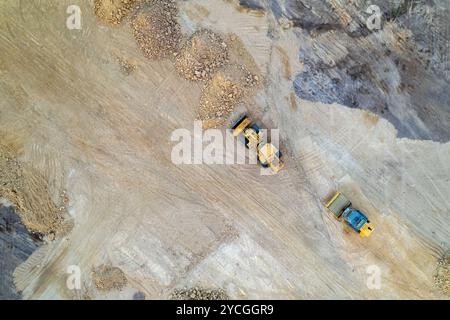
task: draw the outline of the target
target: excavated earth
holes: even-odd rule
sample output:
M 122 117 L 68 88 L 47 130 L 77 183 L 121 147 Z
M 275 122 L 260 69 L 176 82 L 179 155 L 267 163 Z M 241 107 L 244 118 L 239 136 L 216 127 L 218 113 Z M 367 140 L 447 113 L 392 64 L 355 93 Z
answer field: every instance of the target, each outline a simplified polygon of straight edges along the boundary
M 318 298 L 359 299 L 448 299 L 448 255 L 450 235 L 450 130 L 449 2 L 442 0 L 425 1 L 263 0 L 181 0 L 80 0 L 81 30 L 71 29 L 66 26 L 68 1 L 0 1 L 0 275 L 0 299 L 305 299 Z M 176 129 L 194 130 L 194 120 L 208 120 L 205 126 L 224 130 L 245 111 L 263 128 L 278 129 L 286 166 L 278 175 L 262 175 L 258 165 L 175 164 L 171 158 L 176 142 L 170 139 Z M 324 203 L 338 189 L 348 196 L 355 207 L 366 213 L 376 228 L 371 237 L 363 239 L 324 210 Z M 382 12 L 380 30 L 370 30 L 366 25 L 368 5 L 378 4 Z

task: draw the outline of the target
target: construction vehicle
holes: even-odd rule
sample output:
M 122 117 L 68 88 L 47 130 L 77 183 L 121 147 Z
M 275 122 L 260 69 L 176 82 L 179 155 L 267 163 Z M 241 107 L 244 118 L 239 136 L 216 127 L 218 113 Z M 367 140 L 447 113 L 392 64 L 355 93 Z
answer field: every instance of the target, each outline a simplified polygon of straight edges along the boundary
M 352 208 L 351 202 L 341 193 L 337 192 L 329 202 L 327 203 L 326 208 L 334 214 L 337 219 L 342 219 L 353 229 L 360 234 L 361 237 L 367 237 L 374 231 L 374 227 L 365 215 L 359 211 Z
M 262 167 L 271 169 L 273 173 L 278 173 L 283 168 L 284 164 L 281 160 L 282 153 L 271 143 L 268 143 L 264 138 L 260 128 L 250 120 L 250 118 L 245 114 L 239 118 L 232 127 L 234 137 L 238 137 L 242 134 L 245 140 L 245 146 L 251 150 L 257 150 L 258 160 Z

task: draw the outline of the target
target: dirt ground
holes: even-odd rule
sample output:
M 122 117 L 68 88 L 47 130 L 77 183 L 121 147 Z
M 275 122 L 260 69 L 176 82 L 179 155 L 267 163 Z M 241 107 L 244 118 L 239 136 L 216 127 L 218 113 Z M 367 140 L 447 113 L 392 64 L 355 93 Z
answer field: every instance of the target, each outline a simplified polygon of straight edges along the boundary
M 17 159 L 45 177 L 47 194 L 55 203 L 65 189 L 68 219 L 74 222 L 73 229 L 67 234 L 45 243 L 14 270 L 14 282 L 23 299 L 130 299 L 137 297 L 169 299 L 174 291 L 183 288 L 205 288 L 224 291 L 230 299 L 300 299 L 323 298 L 374 299 L 448 299 L 435 283 L 438 261 L 449 248 L 450 230 L 450 143 L 399 138 L 393 124 L 371 112 L 334 103 L 309 102 L 293 95 L 295 77 L 305 66 L 299 58 L 298 27 L 277 23 L 273 13 L 239 7 L 237 1 L 203 0 L 178 1 L 177 21 L 186 40 L 199 29 L 207 29 L 226 38 L 232 36 L 242 44 L 239 51 L 228 53 L 259 78 L 254 90 L 228 110 L 224 128 L 244 110 L 268 128 L 279 128 L 287 167 L 277 175 L 263 176 L 256 165 L 176 165 L 171 162 L 172 132 L 179 128 L 193 129 L 207 81 L 190 81 L 179 75 L 172 58 L 154 60 L 144 56 L 134 36 L 128 9 L 125 17 L 119 16 L 120 23 L 105 23 L 96 19 L 93 0 L 63 1 L 4 1 L 0 4 L 0 137 L 7 135 L 22 146 Z M 329 214 L 322 205 L 337 189 L 346 194 L 357 208 L 366 213 L 377 229 L 370 238 L 362 239 Z M 92 270 L 101 264 L 120 268 L 127 280 L 119 290 L 96 290 Z M 71 4 L 79 5 L 82 13 L 82 30 L 70 30 L 66 27 L 67 7 Z M 67 286 L 68 266 L 80 267 L 82 289 L 70 290 Z M 373 268 L 380 271 L 381 285 L 375 289 L 369 284 Z M 386 27 L 385 33 L 396 32 Z
M 101 266 L 94 268 L 92 277 L 93 277 L 94 282 L 97 289 L 104 291 L 116 290 L 120 290 L 127 285 L 127 281 L 126 276 L 120 268 L 105 265 L 101 265 Z

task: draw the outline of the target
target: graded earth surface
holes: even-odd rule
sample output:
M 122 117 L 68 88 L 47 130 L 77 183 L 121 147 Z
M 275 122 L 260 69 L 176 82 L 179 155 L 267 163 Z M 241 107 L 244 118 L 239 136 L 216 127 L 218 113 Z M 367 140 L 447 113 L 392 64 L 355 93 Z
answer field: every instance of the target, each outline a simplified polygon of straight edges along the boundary
M 188 298 L 223 299 L 449 299 L 448 253 L 450 236 L 450 130 L 449 1 L 370 1 L 382 10 L 380 29 L 371 30 L 366 26 L 368 2 L 339 0 L 305 1 L 274 0 L 258 1 L 191 0 L 183 1 L 130 0 L 0 1 L 0 153 L 0 299 L 179 299 Z M 177 128 L 193 130 L 195 120 L 204 120 L 204 127 L 225 130 L 244 111 L 265 128 L 279 130 L 285 168 L 276 175 L 262 175 L 258 165 L 174 164 L 172 134 Z M 344 193 L 373 223 L 376 231 L 365 239 L 333 217 L 323 206 L 336 190 Z M 69 29 L 71 15 L 70 4 L 80 7 L 81 29 Z

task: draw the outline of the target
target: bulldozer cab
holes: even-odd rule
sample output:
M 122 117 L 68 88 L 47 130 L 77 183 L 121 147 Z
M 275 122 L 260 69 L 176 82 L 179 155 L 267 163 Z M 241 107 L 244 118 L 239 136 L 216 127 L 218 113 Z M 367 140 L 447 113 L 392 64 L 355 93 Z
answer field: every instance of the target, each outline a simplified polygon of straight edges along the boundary
M 350 201 L 341 193 L 338 191 L 326 205 L 326 208 L 334 214 L 336 218 L 340 219 L 341 218 L 352 228 L 359 233 L 361 237 L 367 237 L 374 231 L 374 227 L 363 213 L 358 210 L 353 209 Z
M 281 154 L 279 150 L 275 146 L 270 143 L 267 143 L 264 135 L 265 133 L 244 114 L 234 124 L 231 129 L 234 137 L 243 136 L 245 141 L 245 146 L 250 149 L 255 150 L 257 153 L 260 164 L 264 167 L 270 167 L 273 172 L 276 173 L 281 170 L 284 166 L 283 162 L 280 160 Z
M 373 226 L 368 219 L 363 213 L 358 210 L 350 209 L 352 208 L 347 208 L 344 213 L 343 216 L 344 220 L 356 231 L 359 232 L 361 237 L 367 237 L 373 232 L 374 228 Z
M 244 136 L 246 140 L 246 146 L 251 149 L 256 150 L 258 146 L 262 140 L 262 133 L 261 135 L 260 128 L 256 125 L 254 124 L 244 130 Z
M 259 144 L 262 140 L 261 130 L 256 124 L 252 124 L 251 120 L 245 115 L 241 116 L 232 127 L 233 132 L 233 136 L 236 137 L 243 133 L 245 140 L 245 146 L 251 149 L 256 150 Z
M 280 159 L 281 155 L 280 151 L 272 144 L 270 143 L 265 143 L 265 144 L 259 147 L 258 153 L 258 157 L 260 162 L 263 167 L 269 167 L 276 173 L 282 169 L 284 165 L 282 161 Z

